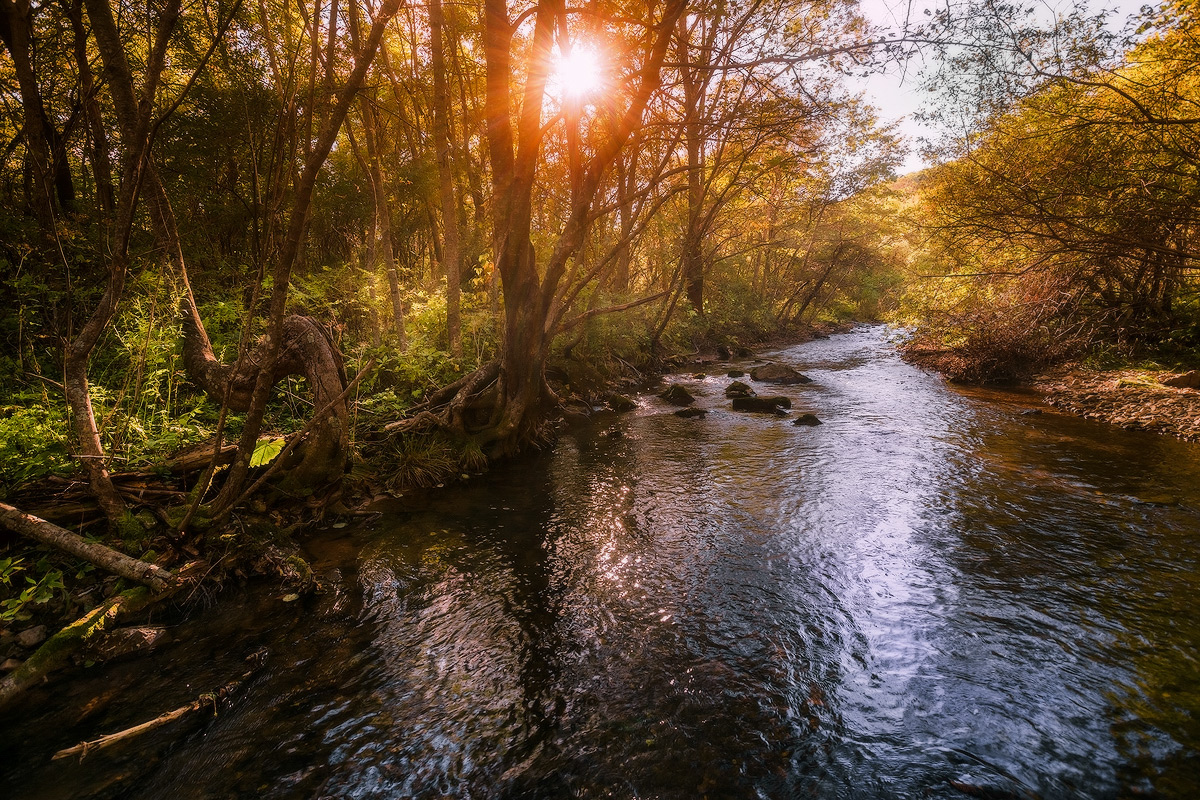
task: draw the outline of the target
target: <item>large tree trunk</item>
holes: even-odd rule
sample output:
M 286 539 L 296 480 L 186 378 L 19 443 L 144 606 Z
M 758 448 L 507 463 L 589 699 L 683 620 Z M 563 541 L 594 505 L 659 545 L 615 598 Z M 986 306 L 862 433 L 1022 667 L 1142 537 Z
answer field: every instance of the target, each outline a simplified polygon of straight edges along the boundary
M 382 259 L 388 284 L 393 316 L 393 328 L 398 338 L 398 347 L 402 352 L 407 349 L 406 318 L 393 245 L 391 212 L 380 163 L 380 145 L 377 115 L 371 102 L 364 101 L 362 105 L 364 133 L 367 149 L 367 166 L 372 186 L 374 210 L 377 237 L 373 244 L 374 257 L 376 261 Z
M 703 233 L 701 221 L 704 198 L 702 177 L 703 167 L 701 119 L 705 83 L 689 64 L 690 46 L 686 21 L 681 19 L 679 23 L 678 44 L 680 68 L 687 114 L 684 124 L 684 133 L 687 156 L 688 209 L 687 222 L 682 245 L 682 262 L 688 300 L 698 314 L 703 315 L 704 284 Z
M 533 196 L 545 133 L 542 116 L 553 42 L 562 7 L 553 0 L 538 0 L 521 101 L 515 115 L 512 94 L 514 28 L 509 20 L 506 0 L 484 0 L 484 45 L 486 65 L 486 128 L 493 183 L 492 216 L 495 259 L 504 294 L 504 332 L 492 426 L 476 437 L 490 444 L 492 456 L 513 453 L 526 442 L 539 440 L 547 406 L 555 399 L 545 380 L 545 365 L 556 330 L 568 262 L 578 254 L 586 236 L 593 203 L 606 174 L 641 121 L 650 96 L 660 84 L 662 63 L 672 34 L 686 6 L 686 0 L 669 0 L 637 74 L 639 78 L 628 108 L 614 119 L 587 162 L 573 161 L 570 210 L 542 271 L 532 243 Z
M 57 132 L 47 116 L 33 61 L 34 43 L 33 18 L 35 10 L 29 0 L 0 0 L 0 38 L 10 55 L 19 90 L 24 118 L 24 134 L 28 167 L 31 173 L 32 192 L 28 199 L 47 238 L 52 238 L 54 230 L 54 199 L 56 191 L 63 211 L 74 211 L 74 191 L 65 159 L 65 149 L 61 144 Z
M 88 474 L 92 491 L 112 525 L 120 528 L 132 519 L 127 513 L 124 502 L 113 485 L 105 463 L 106 459 L 91 400 L 87 374 L 90 357 L 97 343 L 115 315 L 122 295 L 129 264 L 128 251 L 140 187 L 148 164 L 152 131 L 153 100 L 166 60 L 167 44 L 179 18 L 180 0 L 170 0 L 163 9 L 148 56 L 141 106 L 133 100 L 133 82 L 110 8 L 99 0 L 89 0 L 89 11 L 98 44 L 103 56 L 122 123 L 122 180 L 115 224 L 107 267 L 108 281 L 98 305 L 64 353 L 64 390 L 72 415 L 72 422 L 81 458 Z
M 288 361 L 284 351 L 286 344 L 292 341 L 293 318 L 286 315 L 291 275 L 303 252 L 303 241 L 318 176 L 333 146 L 351 105 L 354 101 L 378 49 L 386 26 L 399 9 L 401 0 L 384 0 L 357 57 L 354 68 L 337 94 L 334 104 L 322 122 L 319 133 L 309 147 L 302 174 L 294 187 L 294 198 L 287 229 L 272 270 L 272 284 L 267 329 L 254 354 L 258 358 L 257 373 L 245 419 L 237 456 L 229 471 L 226 482 L 214 503 L 214 519 L 227 518 L 242 495 L 267 406 L 280 366 Z M 316 337 L 304 334 L 305 348 L 318 346 Z M 325 474 L 345 466 L 345 459 L 335 465 L 326 465 Z M 303 464 L 296 477 L 304 476 Z M 302 348 L 300 352 L 311 354 L 311 350 Z M 322 374 L 328 377 L 329 371 L 322 368 Z

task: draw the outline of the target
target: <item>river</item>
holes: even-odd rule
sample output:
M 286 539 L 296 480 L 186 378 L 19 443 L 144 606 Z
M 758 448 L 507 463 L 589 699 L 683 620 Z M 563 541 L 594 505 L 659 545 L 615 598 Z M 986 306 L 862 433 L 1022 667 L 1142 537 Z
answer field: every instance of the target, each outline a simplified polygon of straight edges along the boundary
M 86 670 L 83 679 L 42 688 L 0 732 L 0 780 L 17 798 L 835 798 L 1015 798 L 1200 797 L 1200 447 L 1036 410 L 1036 402 L 1020 394 L 955 388 L 900 361 L 878 325 L 765 355 L 804 371 L 815 383 L 779 390 L 825 424 L 798 428 L 787 418 L 729 411 L 724 364 L 705 377 L 675 376 L 711 413 L 687 420 L 650 394 L 628 415 L 605 415 L 563 436 L 552 451 L 431 495 L 425 507 L 312 537 L 308 550 L 330 590 L 290 604 L 262 589 L 226 592 L 206 612 L 172 629 L 172 643 L 146 658 Z M 215 719 L 184 721 L 78 761 L 48 761 L 54 750 L 154 717 L 242 674 L 247 654 L 266 647 L 266 664 Z

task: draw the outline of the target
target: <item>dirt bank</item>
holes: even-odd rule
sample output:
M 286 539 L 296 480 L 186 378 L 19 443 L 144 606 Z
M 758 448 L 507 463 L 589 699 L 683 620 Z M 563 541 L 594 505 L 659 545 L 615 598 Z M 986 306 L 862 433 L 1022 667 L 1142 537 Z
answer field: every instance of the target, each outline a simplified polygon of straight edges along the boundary
M 1039 376 L 1032 381 L 1032 387 L 1043 394 L 1047 403 L 1069 413 L 1135 430 L 1146 430 L 1191 441 L 1200 441 L 1200 389 L 1166 385 L 1184 376 L 1176 372 L 1129 369 L 1095 370 L 1077 364 L 1060 367 Z

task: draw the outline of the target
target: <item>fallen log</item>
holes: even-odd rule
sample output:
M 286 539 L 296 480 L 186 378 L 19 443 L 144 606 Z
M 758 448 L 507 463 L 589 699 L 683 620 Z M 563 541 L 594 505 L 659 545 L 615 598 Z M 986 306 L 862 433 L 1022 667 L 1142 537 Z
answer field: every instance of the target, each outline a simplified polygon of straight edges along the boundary
M 5 503 L 0 502 L 0 525 L 14 532 L 34 539 L 85 560 L 111 573 L 146 585 L 157 592 L 163 591 L 172 579 L 171 573 L 155 565 L 133 558 L 100 544 L 91 542 L 71 532 L 45 520 L 22 511 Z
M 264 655 L 261 651 L 250 657 L 252 668 L 239 678 L 224 685 L 212 692 L 202 694 L 189 703 L 141 724 L 60 750 L 53 755 L 52 760 L 58 760 L 78 755 L 81 760 L 90 753 L 106 748 L 202 710 L 211 708 L 215 717 L 219 702 L 227 699 L 257 672 L 263 662 Z
M 23 691 L 45 680 L 53 672 L 70 666 L 72 657 L 83 647 L 114 628 L 122 618 L 141 611 L 152 603 L 169 597 L 187 584 L 189 579 L 203 574 L 206 565 L 202 562 L 194 562 L 182 568 L 168 583 L 163 593 L 154 594 L 147 587 L 139 586 L 116 595 L 48 639 L 24 662 L 15 670 L 0 680 L 0 709 L 4 708 Z
M 138 587 L 114 596 L 47 640 L 24 662 L 14 671 L 0 680 L 0 710 L 23 691 L 44 680 L 50 673 L 69 666 L 71 656 L 86 644 L 113 627 L 122 614 L 134 613 L 146 607 L 154 596 L 146 587 Z

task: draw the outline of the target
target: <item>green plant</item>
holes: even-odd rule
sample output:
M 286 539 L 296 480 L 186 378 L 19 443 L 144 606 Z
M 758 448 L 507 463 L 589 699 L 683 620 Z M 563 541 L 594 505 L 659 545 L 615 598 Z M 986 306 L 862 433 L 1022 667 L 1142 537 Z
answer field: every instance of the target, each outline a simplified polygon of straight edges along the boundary
M 8 398 L 23 404 L 0 407 L 0 495 L 4 495 L 23 483 L 53 474 L 67 473 L 74 468 L 68 452 L 65 434 L 68 428 L 65 411 L 58 404 L 40 405 L 41 397 L 34 394 L 23 394 Z
M 22 558 L 10 558 L 0 559 L 0 594 L 5 595 L 0 602 L 0 621 L 6 622 L 29 619 L 32 615 L 29 608 L 46 603 L 53 599 L 56 593 L 65 590 L 62 570 L 51 568 L 46 558 L 40 559 L 34 567 L 33 574 L 24 574 L 24 587 L 18 588 L 17 584 L 21 575 L 26 572 Z

